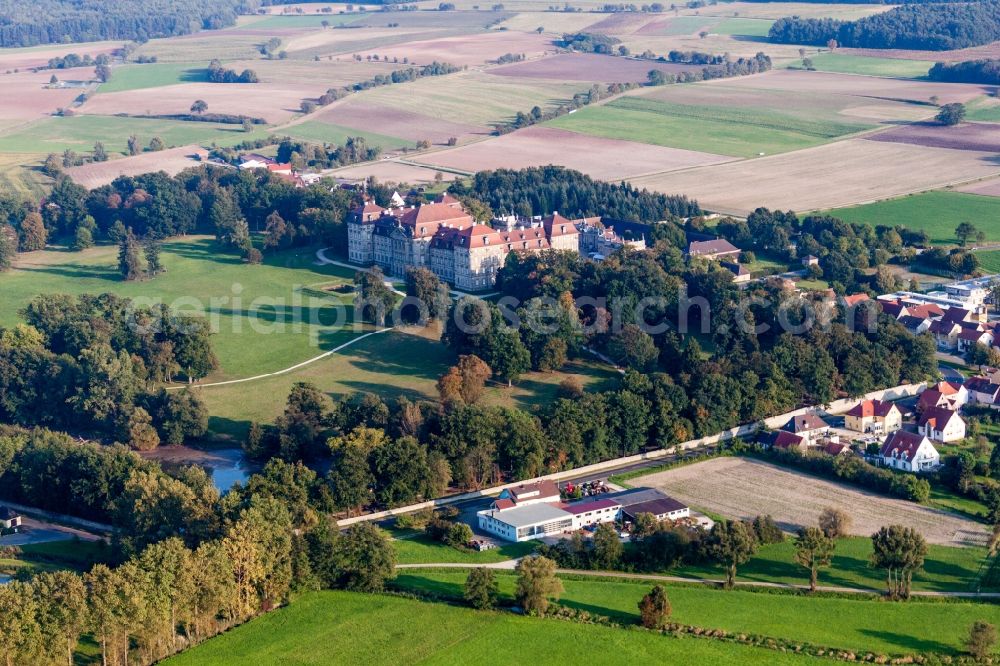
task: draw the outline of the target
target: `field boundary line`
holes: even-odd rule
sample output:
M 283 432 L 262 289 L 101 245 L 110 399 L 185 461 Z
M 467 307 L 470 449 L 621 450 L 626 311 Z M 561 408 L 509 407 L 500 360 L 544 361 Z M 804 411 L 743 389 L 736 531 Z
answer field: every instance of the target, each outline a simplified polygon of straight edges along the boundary
M 248 382 L 289 373 L 334 354 L 353 344 L 371 336 L 395 330 L 395 327 L 390 327 L 365 333 L 342 344 L 328 351 L 289 367 L 273 372 L 245 378 L 202 384 L 179 385 L 166 387 L 166 390 L 178 390 L 189 387 L 204 388 L 236 384 Z
M 644 581 L 658 581 L 682 583 L 692 583 L 713 586 L 721 586 L 725 581 L 721 579 L 695 578 L 662 574 L 651 574 L 598 570 L 584 570 L 557 568 L 556 574 Z M 473 568 L 512 569 L 519 559 L 514 559 L 496 563 L 420 563 L 395 565 L 397 569 L 469 569 Z M 909 592 L 911 597 L 943 598 L 1000 599 L 1000 592 L 971 592 L 921 590 Z M 785 583 L 768 581 L 736 581 L 734 586 L 749 588 L 785 589 L 799 591 L 806 591 L 810 589 L 808 584 Z M 818 585 L 815 590 L 823 592 L 864 595 L 881 595 L 883 590 L 874 588 L 861 588 Z

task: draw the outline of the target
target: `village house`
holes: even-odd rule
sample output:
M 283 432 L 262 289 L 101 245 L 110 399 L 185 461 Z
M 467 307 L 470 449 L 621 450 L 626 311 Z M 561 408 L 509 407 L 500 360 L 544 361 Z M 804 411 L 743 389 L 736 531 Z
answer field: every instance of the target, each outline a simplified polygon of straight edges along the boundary
M 957 343 L 957 349 L 960 354 L 964 354 L 978 345 L 982 345 L 988 347 L 992 346 L 994 339 L 994 332 L 978 327 L 974 329 L 968 328 L 964 329 L 958 334 Z
M 946 407 L 953 410 L 957 410 L 964 406 L 969 400 L 969 393 L 964 385 L 950 382 L 943 381 L 927 389 L 920 394 L 916 408 L 919 413 L 923 413 L 927 409 L 937 407 Z
M 0 529 L 9 531 L 10 530 L 16 531 L 22 524 L 23 519 L 21 514 L 6 506 L 0 506 Z
M 966 435 L 966 424 L 957 412 L 945 407 L 935 407 L 925 410 L 920 416 L 917 423 L 918 429 L 923 435 L 936 442 L 947 443 L 963 440 Z
M 560 501 L 560 493 L 557 484 L 552 481 L 541 481 L 536 483 L 524 484 L 504 489 L 498 496 L 499 500 L 509 500 L 517 505 L 522 506 L 540 503 L 552 503 Z
M 967 389 L 969 397 L 969 403 L 993 406 L 996 405 L 1000 406 L 1000 384 L 994 382 L 990 379 L 986 377 L 972 377 L 965 382 L 965 388 Z
M 808 446 L 812 444 L 829 433 L 830 427 L 823 419 L 813 412 L 798 415 L 791 418 L 781 429 L 786 432 L 794 434 L 802 438 Z
M 899 430 L 902 426 L 903 414 L 893 402 L 877 400 L 862 400 L 845 414 L 845 427 L 856 432 L 883 435 Z
M 746 284 L 750 282 L 752 277 L 751 271 L 744 265 L 736 262 L 723 261 L 719 264 L 733 273 L 733 283 L 740 285 Z
M 737 261 L 742 251 L 727 240 L 723 239 L 716 239 L 712 240 L 701 240 L 691 241 L 688 246 L 687 255 L 690 257 L 699 257 L 711 260 L 729 259 L 733 261 Z
M 808 444 L 802 436 L 783 430 L 778 430 L 763 435 L 760 441 L 765 445 L 775 449 L 786 450 L 797 450 L 804 453 L 808 448 Z
M 881 447 L 879 457 L 883 465 L 904 471 L 916 473 L 933 471 L 940 465 L 940 455 L 926 436 L 902 430 L 897 430 L 888 437 Z

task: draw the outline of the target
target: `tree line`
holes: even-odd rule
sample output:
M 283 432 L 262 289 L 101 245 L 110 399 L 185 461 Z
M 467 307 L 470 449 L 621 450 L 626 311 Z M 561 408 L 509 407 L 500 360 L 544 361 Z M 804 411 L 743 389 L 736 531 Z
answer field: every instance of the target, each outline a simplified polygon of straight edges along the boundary
M 325 243 L 346 252 L 347 238 L 344 223 L 348 210 L 356 203 L 356 194 L 321 182 L 302 189 L 263 170 L 235 170 L 204 165 L 170 176 L 162 172 L 120 177 L 109 184 L 89 191 L 65 176 L 58 178 L 43 206 L 14 195 L 0 196 L 0 229 L 8 230 L 2 237 L 37 239 L 43 231 L 46 239 L 62 240 L 75 249 L 84 249 L 98 242 L 119 243 L 130 231 L 139 239 L 161 239 L 192 233 L 214 233 L 223 248 L 232 248 L 248 256 L 251 249 L 250 232 L 264 232 L 269 216 L 276 213 L 294 232 L 294 244 Z M 360 159 L 370 154 L 362 141 L 350 141 L 345 147 L 321 149 L 339 159 Z M 283 143 L 290 160 L 297 160 L 295 153 L 302 150 L 303 160 L 315 154 L 309 144 Z M 23 251 L 45 247 L 32 239 L 27 245 L 20 243 Z M 4 244 L 0 239 L 0 259 L 5 255 Z
M 771 42 L 825 46 L 832 40 L 845 47 L 886 49 L 951 50 L 986 44 L 1000 39 L 1000 5 L 995 2 L 954 3 L 911 3 L 882 13 L 852 21 L 845 21 L 829 18 L 784 17 L 775 22 L 770 29 L 768 38 Z
M 259 3 L 255 0 L 213 0 L 206 2 L 183 0 L 152 4 L 138 0 L 84 0 L 80 1 L 56 0 L 43 0 L 27 5 L 17 0 L 1 0 L 0 5 L 0 47 L 20 47 L 54 43 L 99 41 L 104 40 L 134 40 L 142 42 L 155 38 L 188 34 L 204 29 L 216 29 L 233 25 L 239 14 L 256 8 Z
M 168 494 L 177 482 L 156 472 L 132 472 L 115 504 L 123 511 L 133 508 L 144 521 L 167 521 L 158 534 L 149 534 L 114 566 L 98 564 L 81 576 L 71 572 L 44 573 L 0 587 L 0 602 L 5 624 L 0 643 L 0 657 L 8 663 L 73 663 L 74 651 L 82 635 L 89 634 L 100 647 L 102 663 L 116 665 L 151 664 L 285 603 L 301 593 L 330 587 L 370 592 L 382 590 L 386 580 L 394 576 L 395 551 L 385 536 L 374 524 L 361 523 L 341 535 L 325 516 L 297 514 L 293 495 L 302 485 L 285 485 L 282 473 L 305 473 L 291 468 L 257 480 L 220 498 L 210 493 L 193 503 L 184 493 Z M 0 465 L 0 479 L 11 475 Z M 188 513 L 199 506 L 209 513 Z M 0 451 L 7 439 L 0 436 Z
M 569 218 L 600 216 L 613 219 L 647 223 L 654 223 L 666 220 L 668 224 L 656 225 L 678 229 L 675 218 L 697 215 L 702 211 L 696 202 L 683 195 L 666 195 L 635 187 L 628 183 L 609 183 L 595 180 L 577 171 L 556 166 L 545 166 L 516 170 L 502 169 L 477 173 L 468 184 L 463 182 L 451 185 L 450 191 L 457 196 L 472 196 L 485 203 L 494 211 L 504 214 L 515 214 L 527 217 L 534 215 L 547 215 L 556 211 Z
M 950 63 L 946 62 L 938 62 L 929 69 L 928 76 L 931 80 L 946 82 L 1000 85 L 1000 59 L 979 59 L 975 60 Z

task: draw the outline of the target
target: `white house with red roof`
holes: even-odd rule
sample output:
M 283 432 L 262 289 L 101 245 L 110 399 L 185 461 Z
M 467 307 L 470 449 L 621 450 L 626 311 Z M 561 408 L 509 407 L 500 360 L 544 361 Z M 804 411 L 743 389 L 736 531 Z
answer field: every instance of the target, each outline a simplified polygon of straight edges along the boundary
M 933 407 L 923 411 L 918 420 L 917 425 L 920 432 L 933 441 L 947 443 L 963 440 L 966 435 L 966 425 L 963 419 L 957 412 L 946 407 Z
M 880 451 L 880 460 L 883 465 L 904 471 L 916 473 L 933 471 L 940 465 L 940 455 L 927 436 L 902 430 L 898 430 L 890 435 L 882 445 Z
M 992 406 L 996 405 L 1000 406 L 1000 383 L 996 383 L 989 377 L 978 376 L 968 379 L 965 383 L 965 387 L 968 391 L 970 403 L 986 405 Z

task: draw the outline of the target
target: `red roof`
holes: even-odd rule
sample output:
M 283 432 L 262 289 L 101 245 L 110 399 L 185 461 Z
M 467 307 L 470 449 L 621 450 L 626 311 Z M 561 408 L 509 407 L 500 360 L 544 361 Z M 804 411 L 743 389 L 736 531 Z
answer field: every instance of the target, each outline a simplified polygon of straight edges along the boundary
M 772 440 L 772 446 L 780 449 L 799 448 L 803 446 L 804 440 L 801 436 L 782 430 L 781 430 L 776 432 Z
M 493 504 L 497 510 L 502 510 L 512 508 L 516 506 L 513 500 L 504 498 L 502 499 L 496 499 Z
M 848 416 L 857 417 L 870 417 L 874 416 L 883 417 L 887 416 L 895 407 L 894 403 L 888 401 L 872 400 L 863 400 L 846 413 Z
M 938 306 L 933 304 L 922 304 L 918 305 L 911 305 L 907 306 L 909 313 L 913 316 L 919 317 L 923 319 L 931 319 L 943 316 L 944 310 Z
M 825 445 L 823 449 L 826 454 L 833 456 L 837 456 L 842 454 L 850 449 L 849 445 L 830 442 Z
M 928 389 L 921 393 L 921 394 L 917 404 L 917 408 L 920 412 L 940 406 L 946 403 L 944 395 L 938 389 Z
M 574 222 L 558 214 L 558 212 L 555 212 L 551 215 L 544 217 L 542 221 L 546 234 L 550 237 L 555 236 L 574 235 L 579 233 L 577 228 Z
M 935 388 L 943 395 L 952 395 L 958 393 L 962 387 L 960 384 L 958 384 L 946 381 L 940 381 Z
M 906 431 L 898 430 L 890 435 L 882 446 L 880 452 L 881 457 L 897 458 L 911 461 L 919 448 L 926 438 L 921 435 Z
M 943 315 L 943 320 L 949 322 L 960 323 L 968 320 L 971 314 L 968 310 L 953 307 L 945 311 Z
M 857 294 L 849 295 L 843 297 L 843 301 L 846 306 L 851 307 L 855 306 L 859 303 L 869 300 L 869 295 L 862 293 Z
M 946 407 L 937 406 L 928 408 L 924 411 L 918 421 L 918 426 L 922 428 L 929 423 L 935 430 L 943 430 L 947 423 L 957 416 L 956 412 Z
M 880 301 L 883 312 L 898 319 L 900 317 L 908 313 L 907 307 L 897 301 Z

